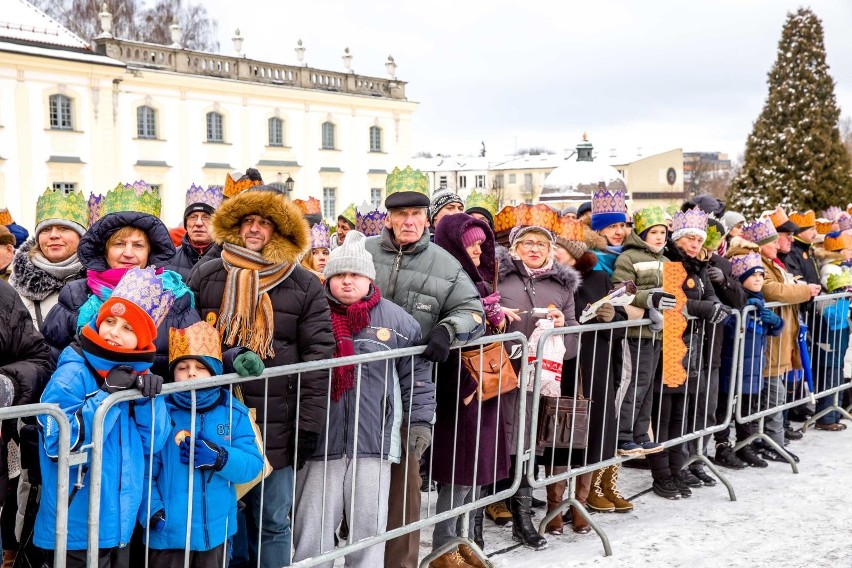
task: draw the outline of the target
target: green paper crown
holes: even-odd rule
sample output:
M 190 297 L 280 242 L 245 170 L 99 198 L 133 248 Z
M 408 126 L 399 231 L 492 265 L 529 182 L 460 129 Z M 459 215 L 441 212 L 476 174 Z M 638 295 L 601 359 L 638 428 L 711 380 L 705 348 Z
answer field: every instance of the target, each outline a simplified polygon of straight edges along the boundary
M 829 292 L 833 292 L 841 288 L 852 287 L 852 271 L 844 270 L 838 273 L 830 274 L 827 281 L 827 287 Z
M 151 189 L 147 189 L 140 191 L 132 186 L 126 186 L 123 184 L 118 184 L 115 188 L 109 191 L 104 197 L 101 207 L 101 217 L 105 216 L 112 213 L 129 211 L 149 214 L 159 218 L 161 209 L 161 199 L 157 190 Z
M 351 203 L 348 207 L 341 212 L 338 216 L 346 219 L 350 224 L 354 226 L 356 222 L 356 207 L 354 203 Z
M 409 165 L 403 171 L 397 167 L 386 177 L 386 196 L 400 192 L 414 192 L 424 194 L 428 199 L 430 194 L 428 178 L 419 170 L 413 170 Z
M 666 209 L 665 211 L 672 217 L 675 213 L 680 211 L 680 206 L 677 204 L 670 204 Z
M 654 226 L 659 225 L 667 226 L 666 213 L 661 207 L 656 206 L 652 206 L 640 210 L 634 213 L 633 220 L 635 233 L 639 235 L 647 229 Z
M 36 223 L 37 231 L 50 221 L 56 220 L 69 222 L 77 224 L 85 231 L 88 226 L 88 205 L 81 192 L 73 192 L 68 194 L 48 187 L 43 194 L 38 198 L 36 206 Z
M 479 193 L 473 190 L 468 197 L 465 203 L 465 211 L 475 207 L 484 209 L 490 212 L 493 217 L 497 214 L 498 204 L 497 195 L 491 194 Z
M 716 250 L 721 243 L 724 237 L 718 230 L 715 225 L 711 225 L 707 227 L 706 235 L 707 235 L 703 245 L 703 247 L 709 250 Z

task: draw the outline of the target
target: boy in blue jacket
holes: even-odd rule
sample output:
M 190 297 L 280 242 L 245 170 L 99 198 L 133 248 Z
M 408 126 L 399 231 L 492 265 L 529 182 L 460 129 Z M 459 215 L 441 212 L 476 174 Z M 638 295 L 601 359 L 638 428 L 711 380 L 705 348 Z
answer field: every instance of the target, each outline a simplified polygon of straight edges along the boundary
M 751 252 L 744 255 L 731 257 L 732 275 L 739 280 L 747 294 L 747 306 L 753 306 L 755 311 L 747 311 L 743 325 L 745 332 L 742 370 L 743 376 L 742 389 L 739 393 L 744 414 L 749 414 L 757 409 L 763 385 L 764 358 L 767 336 L 779 336 L 784 326 L 783 320 L 769 308 L 764 307 L 764 299 L 761 289 L 763 285 L 765 270 L 759 253 Z M 724 342 L 720 380 L 720 391 L 728 393 L 730 388 L 736 388 L 736 378 L 731 376 L 733 344 L 736 339 L 736 318 L 730 317 L 725 324 Z M 763 468 L 769 464 L 759 456 L 750 443 L 737 451 L 737 456 L 749 466 Z M 738 443 L 745 440 L 755 431 L 756 422 L 745 424 L 735 423 L 736 439 Z
M 839 297 L 831 300 L 818 302 L 817 307 L 821 317 L 815 319 L 820 325 L 812 357 L 815 393 L 820 393 L 837 387 L 843 382 L 844 358 L 849 346 L 849 333 L 850 297 Z M 827 289 L 830 294 L 849 292 L 852 288 L 852 272 L 845 270 L 829 275 L 827 281 Z M 819 430 L 836 432 L 846 430 L 846 425 L 840 422 L 841 414 L 835 410 L 824 414 L 818 418 L 815 427 Z M 816 409 L 817 415 L 831 408 L 834 404 L 834 396 L 825 396 L 817 400 Z
M 71 428 L 71 450 L 75 451 L 85 444 L 90 444 L 94 415 L 101 403 L 112 393 L 138 388 L 149 398 L 116 404 L 107 414 L 104 421 L 103 460 L 99 522 L 95 529 L 99 531 L 99 568 L 122 568 L 129 565 L 129 543 L 143 494 L 142 475 L 145 461 L 144 455 L 152 446 L 156 452 L 165 443 L 168 432 L 168 415 L 163 398 L 154 398 L 161 390 L 163 378 L 148 373 L 157 352 L 154 343 L 159 325 L 172 305 L 174 296 L 164 289 L 153 268 L 145 269 L 134 268 L 127 272 L 93 318 L 81 331 L 76 342 L 62 350 L 56 369 L 41 398 L 41 402 L 58 404 L 67 415 Z M 38 417 L 41 438 L 40 459 L 43 492 L 34 530 L 34 544 L 50 552 L 55 548 L 56 488 L 59 433 L 55 419 L 43 415 Z M 69 495 L 66 567 L 73 568 L 86 566 L 89 490 L 88 463 L 71 467 L 70 481 L 77 484 Z M 53 566 L 53 554 L 49 553 L 48 565 Z
M 255 479 L 263 469 L 264 462 L 258 447 L 248 409 L 231 395 L 227 388 L 213 387 L 195 390 L 195 414 L 193 427 L 192 406 L 192 391 L 177 392 L 164 397 L 172 425 L 166 444 L 146 463 L 143 486 L 147 496 L 149 484 L 151 498 L 144 500 L 138 512 L 139 523 L 150 528 L 146 533 L 150 565 L 160 567 L 184 567 L 185 548 L 189 549 L 189 568 L 214 568 L 224 566 L 225 543 L 237 530 L 237 500 L 235 484 L 246 483 Z M 171 329 L 169 343 L 169 367 L 176 382 L 221 375 L 223 368 L 220 336 L 215 328 L 202 320 L 185 329 Z M 238 354 L 233 364 L 239 370 L 247 366 L 240 359 L 250 359 L 251 370 L 240 375 L 259 374 L 263 369 L 262 361 L 253 352 Z M 192 475 L 192 512 L 188 521 L 189 484 Z M 194 446 L 193 463 L 189 462 L 191 446 Z M 188 543 L 187 523 L 191 524 Z

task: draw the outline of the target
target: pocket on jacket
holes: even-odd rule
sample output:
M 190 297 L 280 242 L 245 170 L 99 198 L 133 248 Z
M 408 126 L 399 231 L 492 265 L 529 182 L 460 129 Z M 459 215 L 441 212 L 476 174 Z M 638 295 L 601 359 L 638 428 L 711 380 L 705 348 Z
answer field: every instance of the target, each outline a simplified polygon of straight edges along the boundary
M 440 315 L 440 304 L 434 296 L 413 291 L 409 291 L 407 305 L 409 306 L 411 315 L 419 321 L 423 321 L 427 319 L 431 320 L 432 324 L 428 329 L 431 330 L 437 322 Z M 424 329 L 424 336 L 428 333 Z

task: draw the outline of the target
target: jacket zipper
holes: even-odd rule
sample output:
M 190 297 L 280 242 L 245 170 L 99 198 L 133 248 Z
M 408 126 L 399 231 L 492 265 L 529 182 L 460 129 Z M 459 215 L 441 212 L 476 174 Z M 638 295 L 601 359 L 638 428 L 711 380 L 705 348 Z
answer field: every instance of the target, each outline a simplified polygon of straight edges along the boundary
M 205 549 L 208 550 L 210 549 L 207 521 L 208 518 L 206 493 L 207 485 L 207 480 L 202 469 L 200 477 L 201 478 L 202 500 L 202 521 L 205 543 Z M 200 414 L 200 422 L 201 422 L 199 431 L 203 431 L 204 427 L 204 415 Z M 211 478 L 213 473 L 211 469 Z
M 401 263 L 401 259 L 403 255 L 403 250 L 401 245 L 397 254 L 392 272 L 390 285 L 389 287 L 388 298 L 392 298 L 394 295 L 397 283 L 398 275 L 400 268 Z

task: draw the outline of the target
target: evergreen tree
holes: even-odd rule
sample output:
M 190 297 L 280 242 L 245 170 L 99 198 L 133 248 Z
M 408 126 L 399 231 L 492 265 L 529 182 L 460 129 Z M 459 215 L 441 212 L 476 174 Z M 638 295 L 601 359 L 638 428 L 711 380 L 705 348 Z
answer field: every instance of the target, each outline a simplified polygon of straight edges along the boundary
M 728 208 L 738 211 L 751 218 L 780 204 L 787 210 L 814 210 L 819 212 L 834 204 L 843 208 L 852 196 L 852 161 L 841 140 L 838 126 L 840 111 L 836 103 L 833 78 L 828 74 L 821 21 L 810 9 L 801 8 L 795 13 L 789 13 L 779 42 L 777 59 L 768 76 L 768 94 L 766 102 L 747 140 L 744 161 L 740 172 L 733 181 L 728 193 Z

